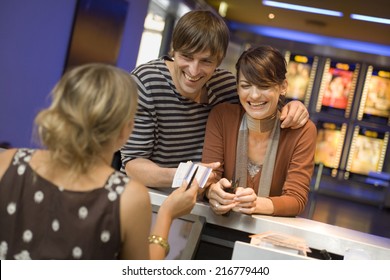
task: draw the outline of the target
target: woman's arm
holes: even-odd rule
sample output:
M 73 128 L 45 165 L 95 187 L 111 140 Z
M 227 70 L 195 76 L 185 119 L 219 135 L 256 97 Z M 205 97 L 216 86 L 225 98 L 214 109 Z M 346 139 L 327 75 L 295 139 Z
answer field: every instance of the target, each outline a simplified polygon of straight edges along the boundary
M 233 200 L 235 196 L 233 193 L 229 193 L 228 189 L 232 186 L 230 180 L 234 176 L 236 151 L 237 136 L 238 130 L 243 112 L 240 105 L 227 104 L 225 103 L 216 106 L 211 111 L 208 119 L 202 157 L 202 162 L 208 163 L 211 162 L 221 162 L 221 166 L 213 170 L 214 175 L 213 180 L 205 192 L 206 196 L 209 200 L 210 205 L 213 211 L 217 214 L 223 214 L 232 209 L 236 205 Z
M 275 165 L 285 169 L 279 169 L 274 175 L 272 182 L 273 195 L 269 197 L 258 197 L 251 188 L 244 189 L 240 188 L 236 191 L 238 206 L 233 210 L 248 214 L 263 214 L 279 216 L 295 216 L 303 211 L 307 202 L 313 168 L 314 168 L 314 158 L 316 138 L 316 128 L 310 120 L 301 130 L 288 130 L 284 137 L 288 140 L 286 145 L 282 148 L 283 152 L 278 152 L 281 156 L 278 157 Z M 291 150 L 291 157 L 289 154 Z
M 173 220 L 177 218 L 190 213 L 196 202 L 197 192 L 199 188 L 198 184 L 195 179 L 187 191 L 187 182 L 183 182 L 182 186 L 170 194 L 163 203 L 160 207 L 158 212 L 156 221 L 154 226 L 150 234 L 156 236 L 163 238 L 167 243 L 171 225 Z M 167 253 L 164 247 L 160 244 L 150 243 L 150 253 L 151 259 L 164 259 Z
M 152 208 L 150 202 L 149 194 L 147 188 L 133 179 L 131 179 L 121 196 L 120 207 L 120 217 L 122 245 L 121 259 L 134 259 L 145 260 L 150 259 L 148 237 L 150 232 Z
M 187 191 L 186 188 L 187 184 L 185 181 L 182 186 L 170 194 L 160 207 L 153 230 L 150 233 L 151 221 L 151 216 L 152 210 L 149 195 L 147 188 L 134 180 L 131 180 L 121 197 L 120 219 L 121 223 L 121 230 L 123 245 L 121 259 L 164 259 L 166 255 L 166 249 L 161 244 L 149 243 L 148 236 L 153 235 L 160 237 L 167 242 L 170 228 L 173 220 L 179 217 L 190 213 L 196 201 L 197 191 L 199 186 L 196 180 Z

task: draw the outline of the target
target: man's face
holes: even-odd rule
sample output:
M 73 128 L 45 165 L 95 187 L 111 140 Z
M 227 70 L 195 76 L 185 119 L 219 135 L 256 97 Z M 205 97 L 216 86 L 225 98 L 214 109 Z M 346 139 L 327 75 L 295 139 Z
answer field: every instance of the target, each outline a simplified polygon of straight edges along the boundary
M 174 73 L 172 73 L 172 77 L 176 87 L 180 94 L 187 97 L 191 97 L 195 96 L 200 93 L 202 88 L 211 77 L 218 65 L 218 62 L 216 57 L 211 56 L 209 51 L 206 51 L 197 53 L 193 54 L 190 54 L 182 52 L 174 52 Z

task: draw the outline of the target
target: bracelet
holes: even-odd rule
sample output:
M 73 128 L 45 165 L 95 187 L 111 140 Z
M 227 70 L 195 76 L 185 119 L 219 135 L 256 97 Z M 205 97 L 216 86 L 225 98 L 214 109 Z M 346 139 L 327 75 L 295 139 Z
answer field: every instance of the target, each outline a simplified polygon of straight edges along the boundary
M 170 250 L 170 248 L 169 244 L 167 240 L 159 236 L 155 235 L 150 235 L 148 238 L 149 243 L 152 244 L 156 244 L 160 246 L 165 249 L 165 256 L 167 256 Z

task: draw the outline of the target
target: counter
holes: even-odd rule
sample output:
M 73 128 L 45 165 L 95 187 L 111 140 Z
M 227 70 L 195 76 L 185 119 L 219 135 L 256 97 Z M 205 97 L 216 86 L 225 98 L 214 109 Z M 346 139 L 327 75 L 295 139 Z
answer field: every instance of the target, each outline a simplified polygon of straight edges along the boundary
M 381 260 L 390 260 L 390 239 L 361 232 L 323 223 L 308 219 L 297 217 L 277 217 L 262 215 L 247 215 L 239 213 L 231 212 L 229 216 L 223 216 L 217 215 L 212 211 L 207 203 L 201 202 L 197 202 L 191 213 L 192 216 L 200 216 L 205 221 L 205 225 L 211 225 L 216 233 L 211 239 L 206 236 L 203 240 L 233 248 L 232 241 L 228 241 L 228 236 L 231 229 L 234 232 L 241 232 L 245 235 L 260 233 L 268 231 L 274 231 L 300 237 L 305 239 L 309 247 L 320 250 L 324 249 L 332 253 L 343 256 L 347 250 L 354 249 L 358 249 L 363 250 L 369 254 L 372 259 Z M 159 207 L 168 195 L 167 192 L 155 189 L 149 189 L 151 202 L 154 207 Z

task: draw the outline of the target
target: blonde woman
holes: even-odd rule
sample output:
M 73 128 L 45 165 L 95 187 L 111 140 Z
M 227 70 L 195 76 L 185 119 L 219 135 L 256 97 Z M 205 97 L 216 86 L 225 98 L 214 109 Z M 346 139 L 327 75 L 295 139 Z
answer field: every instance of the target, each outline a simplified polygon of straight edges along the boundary
M 143 185 L 115 170 L 111 166 L 113 155 L 125 142 L 132 130 L 134 117 L 137 107 L 137 90 L 134 82 L 129 74 L 112 66 L 101 64 L 87 64 L 73 69 L 66 73 L 52 91 L 52 102 L 49 108 L 42 110 L 35 119 L 38 135 L 46 149 L 10 149 L 0 154 L 0 259 L 163 259 L 170 249 L 167 239 L 172 220 L 190 212 L 195 202 L 198 186 L 196 182 L 186 191 L 185 183 L 168 197 L 159 210 L 155 227 L 151 231 L 151 206 L 147 189 Z

